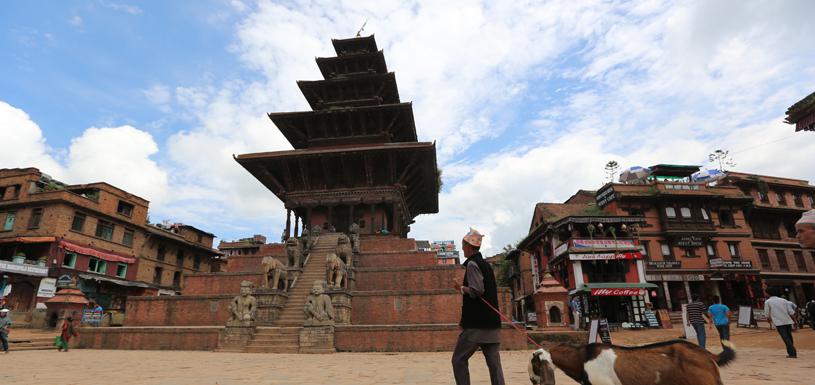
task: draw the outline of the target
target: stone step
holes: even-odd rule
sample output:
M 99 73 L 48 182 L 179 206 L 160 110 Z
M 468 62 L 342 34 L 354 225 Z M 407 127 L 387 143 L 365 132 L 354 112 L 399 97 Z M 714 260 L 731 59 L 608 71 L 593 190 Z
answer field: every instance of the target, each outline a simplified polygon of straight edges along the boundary
M 255 339 L 249 342 L 247 346 L 269 346 L 292 345 L 299 345 L 299 336 L 291 336 L 294 338 L 287 338 L 265 339 Z
M 267 346 L 260 347 L 247 347 L 246 350 L 247 353 L 282 353 L 295 354 L 299 352 L 299 346 L 291 345 L 293 346 L 282 346 L 266 347 Z

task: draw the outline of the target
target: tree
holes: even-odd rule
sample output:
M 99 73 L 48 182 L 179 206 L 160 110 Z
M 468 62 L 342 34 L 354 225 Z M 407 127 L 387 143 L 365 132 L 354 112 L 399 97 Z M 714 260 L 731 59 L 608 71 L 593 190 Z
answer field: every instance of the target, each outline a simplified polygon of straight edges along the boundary
M 736 166 L 735 162 L 729 154 L 729 150 L 716 149 L 713 153 L 709 154 L 709 160 L 712 162 L 718 162 L 719 166 L 719 170 L 723 172 L 726 171 L 725 166 L 732 167 Z

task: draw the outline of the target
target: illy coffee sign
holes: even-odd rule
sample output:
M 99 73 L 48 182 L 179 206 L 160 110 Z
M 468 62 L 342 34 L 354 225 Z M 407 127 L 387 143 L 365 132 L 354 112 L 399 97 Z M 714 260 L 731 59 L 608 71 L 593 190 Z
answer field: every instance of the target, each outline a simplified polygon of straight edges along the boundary
M 591 288 L 591 295 L 598 296 L 644 296 L 646 293 L 646 289 L 636 288 Z

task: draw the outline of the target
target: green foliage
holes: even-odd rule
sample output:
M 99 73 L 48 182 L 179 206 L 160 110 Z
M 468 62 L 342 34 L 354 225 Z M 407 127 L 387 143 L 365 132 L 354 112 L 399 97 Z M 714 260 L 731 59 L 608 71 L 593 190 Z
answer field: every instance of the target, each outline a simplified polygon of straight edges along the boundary
M 509 287 L 511 284 L 512 269 L 513 261 L 504 259 L 496 264 L 496 281 L 499 286 Z
M 437 175 L 437 192 L 441 192 L 443 185 L 443 177 L 442 179 L 443 170 L 437 167 L 436 173 Z

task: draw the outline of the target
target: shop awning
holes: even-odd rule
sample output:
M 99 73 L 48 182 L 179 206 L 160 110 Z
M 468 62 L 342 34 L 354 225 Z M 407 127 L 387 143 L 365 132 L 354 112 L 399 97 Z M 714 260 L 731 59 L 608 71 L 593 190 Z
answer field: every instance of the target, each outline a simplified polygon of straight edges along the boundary
M 574 292 L 586 292 L 596 296 L 638 296 L 645 295 L 648 289 L 657 288 L 657 285 L 649 283 L 587 283 L 589 284 L 584 284 L 574 290 Z
M 47 237 L 17 237 L 5 239 L 0 240 L 0 243 L 48 243 L 56 241 L 55 237 L 45 236 Z
M 131 264 L 136 262 L 135 258 L 115 254 L 81 246 L 65 240 L 61 240 L 59 244 L 63 249 L 81 254 L 95 257 L 106 261 L 115 262 L 121 262 Z
M 112 283 L 123 286 L 136 287 L 148 288 L 152 286 L 142 282 L 140 282 L 123 280 L 105 276 L 83 273 L 79 273 L 79 277 L 83 279 L 90 280 L 103 281 Z

